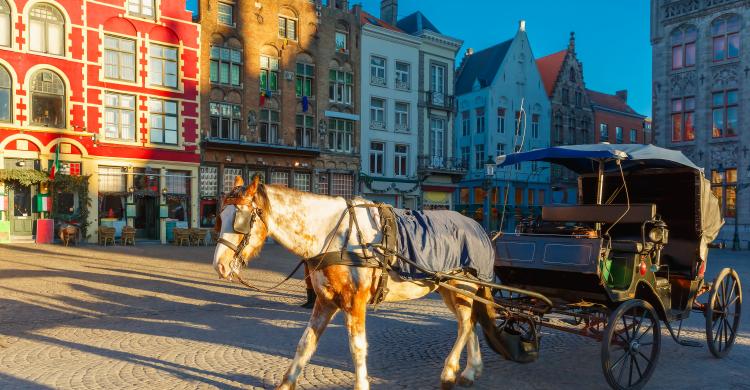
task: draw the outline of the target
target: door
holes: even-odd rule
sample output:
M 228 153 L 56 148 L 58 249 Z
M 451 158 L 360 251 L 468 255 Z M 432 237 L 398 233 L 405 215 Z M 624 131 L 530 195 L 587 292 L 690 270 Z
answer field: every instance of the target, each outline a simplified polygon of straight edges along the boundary
M 150 196 L 145 196 L 136 198 L 136 215 L 134 221 L 135 228 L 137 229 L 137 236 L 141 238 L 152 239 L 158 239 L 159 230 L 158 209 L 159 205 L 156 197 Z
M 34 189 L 30 186 L 19 186 L 9 190 L 9 201 L 11 229 L 11 236 L 33 236 L 34 216 L 32 205 L 33 197 L 35 193 Z

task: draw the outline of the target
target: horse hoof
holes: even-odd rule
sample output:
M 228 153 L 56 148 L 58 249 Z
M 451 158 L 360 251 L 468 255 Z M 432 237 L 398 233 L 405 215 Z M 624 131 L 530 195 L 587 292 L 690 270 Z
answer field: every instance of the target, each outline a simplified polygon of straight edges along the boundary
M 441 381 L 441 390 L 450 390 L 454 388 L 455 384 L 455 382 L 453 381 Z
M 472 387 L 474 383 L 474 381 L 470 379 L 464 377 L 460 377 L 458 381 L 458 385 L 462 387 Z

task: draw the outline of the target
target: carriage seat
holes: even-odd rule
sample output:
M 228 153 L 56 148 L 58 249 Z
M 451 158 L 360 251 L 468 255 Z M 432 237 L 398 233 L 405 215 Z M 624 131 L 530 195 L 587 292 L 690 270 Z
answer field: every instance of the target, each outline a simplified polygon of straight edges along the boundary
M 627 204 L 607 204 L 605 205 L 560 205 L 544 206 L 542 209 L 542 220 L 548 222 L 568 222 L 613 224 L 619 220 L 619 223 L 635 223 L 639 224 L 652 219 L 656 216 L 656 204 L 631 204 L 629 209 Z

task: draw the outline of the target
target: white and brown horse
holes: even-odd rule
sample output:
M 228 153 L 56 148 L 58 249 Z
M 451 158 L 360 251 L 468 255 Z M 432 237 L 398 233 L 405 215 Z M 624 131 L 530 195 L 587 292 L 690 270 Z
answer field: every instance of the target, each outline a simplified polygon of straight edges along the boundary
M 260 184 L 257 177 L 246 188 L 241 178 L 237 176 L 233 192 L 225 203 L 217 225 L 219 240 L 212 263 L 221 278 L 230 280 L 243 264 L 259 254 L 268 235 L 300 258 L 311 258 L 326 250 L 337 251 L 343 248 L 361 254 L 363 250 L 355 233 L 347 234 L 348 224 L 339 222 L 348 208 L 344 198 L 305 193 L 279 186 Z M 299 342 L 294 359 L 278 389 L 293 389 L 299 376 L 315 351 L 319 338 L 334 315 L 340 310 L 344 313 L 351 354 L 356 372 L 356 389 L 369 389 L 366 364 L 367 344 L 365 322 L 367 306 L 376 290 L 381 270 L 377 268 L 332 265 L 311 272 L 312 284 L 317 296 L 310 320 Z M 436 289 L 458 320 L 458 336 L 442 370 L 441 381 L 443 388 L 452 388 L 457 381 L 462 385 L 471 385 L 481 373 L 482 363 L 475 325 L 478 321 L 486 332 L 493 333 L 495 311 L 487 305 L 427 281 L 408 281 L 391 272 L 388 281 L 388 292 L 385 301 L 390 302 L 417 299 Z M 378 212 L 376 208 L 354 208 L 364 243 L 379 242 L 381 235 Z M 475 283 L 451 281 L 452 286 L 491 300 L 490 290 Z M 465 346 L 467 350 L 467 365 L 458 377 L 460 355 Z M 367 202 L 362 199 L 355 199 L 354 204 Z

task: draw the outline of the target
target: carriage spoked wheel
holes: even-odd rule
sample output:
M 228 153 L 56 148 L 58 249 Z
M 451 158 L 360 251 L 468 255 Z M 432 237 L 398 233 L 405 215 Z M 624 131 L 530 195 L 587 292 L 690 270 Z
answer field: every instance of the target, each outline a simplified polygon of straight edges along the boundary
M 613 389 L 640 389 L 646 384 L 653 373 L 657 362 L 660 350 L 660 320 L 652 306 L 646 300 L 634 299 L 621 304 L 610 316 L 602 340 L 602 366 L 606 380 Z
M 727 355 L 734 343 L 740 322 L 742 291 L 740 281 L 736 271 L 725 267 L 716 278 L 712 286 L 709 301 L 705 307 L 706 327 L 706 334 L 709 350 L 716 358 L 722 358 Z

